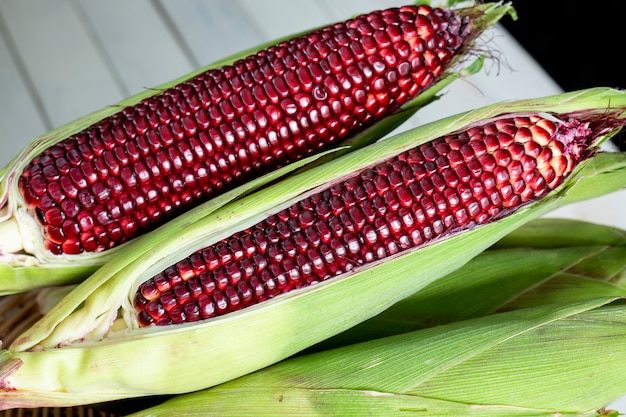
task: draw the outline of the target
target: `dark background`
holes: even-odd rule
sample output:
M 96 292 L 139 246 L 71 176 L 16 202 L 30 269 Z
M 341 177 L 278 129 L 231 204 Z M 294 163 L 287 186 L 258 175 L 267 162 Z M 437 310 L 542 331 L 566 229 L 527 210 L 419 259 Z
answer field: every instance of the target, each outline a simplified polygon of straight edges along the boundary
M 583 2 L 572 0 L 517 0 L 512 2 L 518 16 L 516 21 L 508 17 L 501 20 L 502 24 L 539 63 L 556 82 L 566 91 L 599 86 L 626 89 L 626 71 L 622 66 L 623 57 L 626 46 L 626 0 L 610 0 Z M 626 133 L 622 133 L 613 139 L 620 149 L 626 151 Z

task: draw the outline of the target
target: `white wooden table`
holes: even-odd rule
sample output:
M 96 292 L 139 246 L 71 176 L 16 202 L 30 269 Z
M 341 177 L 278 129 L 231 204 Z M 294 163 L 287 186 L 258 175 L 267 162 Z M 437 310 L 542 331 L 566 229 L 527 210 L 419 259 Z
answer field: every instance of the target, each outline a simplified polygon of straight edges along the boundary
M 4 165 L 33 138 L 49 130 L 143 90 L 171 80 L 230 54 L 272 39 L 324 24 L 347 18 L 358 13 L 411 2 L 393 0 L 110 0 L 0 0 L 0 167 Z M 536 97 L 561 92 L 560 88 L 519 45 L 509 34 L 497 27 L 482 38 L 500 52 L 503 66 L 493 62 L 481 73 L 455 83 L 448 89 L 444 99 L 425 108 L 405 125 L 404 129 L 451 114 L 503 100 Z M 583 219 L 626 228 L 626 190 L 605 197 L 563 208 L 549 215 Z M 617 405 L 626 411 L 626 400 Z

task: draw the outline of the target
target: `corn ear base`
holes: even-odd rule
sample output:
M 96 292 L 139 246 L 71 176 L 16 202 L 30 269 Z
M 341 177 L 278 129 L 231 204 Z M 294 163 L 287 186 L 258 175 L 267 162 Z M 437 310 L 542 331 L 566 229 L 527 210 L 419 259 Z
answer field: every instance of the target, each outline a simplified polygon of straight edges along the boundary
M 567 181 L 547 196 L 500 219 L 393 258 L 224 316 L 202 322 L 156 328 L 135 328 L 132 316 L 132 294 L 139 283 L 185 255 L 255 223 L 268 214 L 282 209 L 295 200 L 354 171 L 450 132 L 503 113 L 543 111 L 566 112 L 595 109 L 604 113 L 608 105 L 626 104 L 626 93 L 608 89 L 594 89 L 541 99 L 498 104 L 444 119 L 398 135 L 331 161 L 226 205 L 184 228 L 165 232 L 172 236 L 139 257 L 131 250 L 111 261 L 78 286 L 39 322 L 23 334 L 4 352 L 0 370 L 6 390 L 0 393 L 0 408 L 71 405 L 153 395 L 184 393 L 216 385 L 275 363 L 378 314 L 401 299 L 460 267 L 504 236 L 529 221 L 573 200 L 601 195 L 626 184 L 626 154 L 608 158 L 599 154 L 581 163 Z M 182 373 L 177 370 L 187 366 L 193 373 Z M 593 182 L 594 176 L 603 176 L 604 182 Z M 586 180 L 595 184 L 591 190 L 585 187 Z M 611 136 L 611 130 L 592 147 Z
M 368 414 L 393 417 L 405 413 L 433 416 L 592 416 L 609 415 L 602 408 L 626 391 L 624 322 L 626 310 L 623 304 L 609 304 L 615 298 L 602 298 L 571 304 L 547 305 L 460 322 L 289 359 L 265 369 L 207 390 L 177 397 L 157 406 L 132 414 L 133 417 L 170 415 L 174 412 L 190 416 L 237 416 L 244 415 L 271 416 L 355 416 Z
M 208 70 L 230 64 L 269 46 L 309 32 L 305 31 L 265 43 L 225 58 L 172 81 L 140 93 L 53 130 L 37 138 L 0 171 L 0 233 L 3 220 L 15 217 L 17 225 L 9 221 L 10 227 L 18 227 L 22 230 L 37 230 L 38 226 L 29 215 L 18 210 L 17 195 L 17 178 L 28 162 L 41 151 L 96 122 L 115 113 L 125 107 L 134 105 L 145 99 Z M 80 282 L 108 261 L 131 249 L 125 244 L 103 252 L 83 253 L 76 255 L 53 255 L 44 249 L 41 235 L 26 239 L 34 243 L 33 254 L 0 254 L 0 296 L 48 286 Z M 420 94 L 397 111 L 357 135 L 348 138 L 334 150 L 336 156 L 329 152 L 304 160 L 311 166 L 318 165 L 323 162 L 377 141 L 397 128 L 421 108 L 438 99 L 445 88 L 459 77 L 465 77 L 481 70 L 486 55 L 472 58 L 468 51 L 468 56 L 457 56 L 448 70 L 440 77 L 440 81 Z M 277 178 L 302 169 L 306 164 L 296 163 L 228 192 L 229 198 L 212 199 L 205 205 L 185 214 L 183 223 L 189 222 L 214 210 L 227 202 L 242 196 L 253 190 L 259 189 Z M 482 5 L 473 5 L 471 9 L 483 14 L 475 20 L 478 35 L 508 14 L 515 15 L 511 5 L 498 2 Z

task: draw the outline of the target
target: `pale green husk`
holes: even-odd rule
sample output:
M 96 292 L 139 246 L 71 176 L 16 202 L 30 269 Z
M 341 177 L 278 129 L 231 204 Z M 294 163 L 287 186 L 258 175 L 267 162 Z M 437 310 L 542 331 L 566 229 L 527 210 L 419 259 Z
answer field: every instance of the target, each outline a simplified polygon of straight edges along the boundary
M 493 245 L 490 249 L 514 249 L 525 248 L 540 249 L 544 248 L 549 249 L 556 248 L 599 245 L 622 246 L 626 241 L 626 231 L 616 227 L 588 221 L 560 218 L 548 217 L 534 220 L 515 230 Z
M 605 297 L 568 304 L 551 304 L 459 322 L 289 359 L 278 364 L 208 390 L 177 397 L 155 407 L 136 413 L 131 417 L 180 415 L 191 416 L 331 416 L 500 416 L 600 416 L 605 406 L 626 393 L 626 306 L 621 302 L 609 304 L 615 298 Z
M 10 219 L 16 219 L 23 235 L 30 234 L 26 239 L 32 247 L 25 253 L 0 255 L 0 296 L 41 287 L 79 282 L 108 261 L 130 251 L 138 253 L 140 246 L 147 250 L 167 234 L 167 230 L 176 230 L 193 221 L 209 214 L 227 202 L 234 200 L 275 180 L 303 167 L 315 165 L 378 140 L 396 128 L 422 107 L 437 99 L 442 90 L 455 80 L 481 70 L 484 57 L 479 57 L 472 62 L 467 62 L 473 53 L 470 47 L 465 55 L 459 55 L 441 77 L 439 82 L 419 95 L 400 110 L 357 135 L 349 138 L 339 147 L 325 155 L 319 155 L 291 165 L 237 188 L 194 209 L 172 222 L 157 234 L 151 233 L 146 234 L 145 245 L 138 245 L 130 248 L 128 243 L 103 252 L 72 255 L 52 255 L 43 247 L 43 238 L 34 219 L 24 208 L 22 199 L 17 189 L 17 179 L 27 163 L 44 149 L 83 129 L 101 119 L 111 115 L 124 107 L 133 105 L 145 99 L 209 69 L 224 66 L 274 44 L 296 36 L 292 35 L 238 53 L 153 89 L 148 90 L 56 129 L 36 139 L 6 167 L 0 173 L 0 222 Z M 490 3 L 458 9 L 458 13 L 471 15 L 475 25 L 473 36 L 477 36 L 504 16 L 515 13 L 509 4 Z
M 280 296 L 252 307 L 208 321 L 166 327 L 137 329 L 133 318 L 131 300 L 137 285 L 184 256 L 257 222 L 266 216 L 354 172 L 429 140 L 505 113 L 553 112 L 566 113 L 577 111 L 606 114 L 609 106 L 621 109 L 626 108 L 626 92 L 599 88 L 538 99 L 502 103 L 447 118 L 404 133 L 353 152 L 227 205 L 177 232 L 142 256 L 131 250 L 111 261 L 78 286 L 39 322 L 21 336 L 3 355 L 0 371 L 7 390 L 0 393 L 0 408 L 53 405 L 72 405 L 151 395 L 184 393 L 220 384 L 275 363 L 374 316 L 400 300 L 460 267 L 511 231 L 561 205 L 613 191 L 626 185 L 626 153 L 600 153 L 582 162 L 564 184 L 538 202 L 526 206 L 496 221 L 445 238 L 437 242 L 318 284 Z M 612 130 L 597 140 L 596 146 L 616 131 Z M 622 109 L 610 116 L 623 117 Z

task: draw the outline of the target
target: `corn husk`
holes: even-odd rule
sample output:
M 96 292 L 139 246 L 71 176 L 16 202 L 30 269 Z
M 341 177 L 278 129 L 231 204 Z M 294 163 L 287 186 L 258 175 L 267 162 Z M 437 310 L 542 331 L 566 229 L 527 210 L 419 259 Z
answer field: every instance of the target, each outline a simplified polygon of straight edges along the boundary
M 163 85 L 145 91 L 60 127 L 37 138 L 8 164 L 0 173 L 0 295 L 15 293 L 41 287 L 79 282 L 108 261 L 128 251 L 138 252 L 138 246 L 130 248 L 127 243 L 103 252 L 68 255 L 53 255 L 45 249 L 39 226 L 29 212 L 25 209 L 17 188 L 17 179 L 27 163 L 44 149 L 85 128 L 95 122 L 109 116 L 125 107 L 130 106 L 207 70 L 230 64 L 269 46 L 299 35 L 295 34 L 266 43 L 223 59 Z M 379 140 L 404 122 L 422 107 L 437 99 L 444 89 L 455 80 L 481 70 L 484 56 L 477 56 L 469 47 L 465 54 L 460 54 L 449 68 L 440 78 L 439 82 L 419 95 L 399 110 L 360 133 L 348 138 L 333 150 L 313 156 L 268 174 L 210 200 L 202 206 L 187 212 L 180 218 L 175 220 L 176 227 L 167 227 L 157 234 L 151 233 L 145 234 L 153 245 L 170 230 L 175 230 L 204 216 L 225 204 L 306 166 L 311 166 Z M 475 35 L 477 36 L 513 10 L 509 4 L 492 3 L 459 9 L 459 13 L 468 13 L 475 17 Z M 26 249 L 15 251 L 11 248 L 16 243 Z M 152 245 L 145 245 L 146 250 Z
M 268 214 L 280 210 L 293 202 L 356 171 L 434 138 L 504 113 L 547 111 L 565 113 L 582 111 L 606 115 L 610 105 L 612 117 L 622 117 L 626 102 L 626 92 L 599 88 L 544 98 L 502 103 L 443 119 L 355 151 L 222 207 L 208 216 L 177 230 L 148 252 L 130 250 L 105 265 L 60 301 L 45 317 L 24 333 L 7 350 L 1 351 L 0 378 L 5 389 L 0 394 L 0 408 L 75 405 L 143 396 L 185 393 L 220 384 L 280 361 L 380 313 L 397 302 L 460 267 L 512 230 L 562 205 L 611 192 L 626 185 L 626 153 L 598 153 L 582 162 L 560 187 L 537 202 L 525 206 L 497 220 L 445 238 L 419 249 L 405 252 L 384 262 L 370 264 L 327 281 L 280 296 L 254 306 L 217 318 L 195 323 L 161 327 L 137 328 L 131 303 L 137 285 L 184 256 L 258 222 Z M 619 129 L 611 128 L 590 147 L 595 148 Z
M 207 416 L 361 416 L 365 415 L 388 416 L 408 415 L 427 416 L 590 416 L 611 415 L 603 408 L 626 392 L 626 306 L 622 301 L 610 303 L 615 298 L 599 298 L 572 303 L 543 305 L 444 325 L 293 358 L 257 372 L 207 390 L 177 397 L 144 411 L 134 413 L 131 417 L 182 415 L 193 417 Z
M 517 229 L 494 244 L 490 249 L 518 249 L 523 248 L 540 249 L 544 248 L 548 249 L 581 246 L 605 245 L 612 246 L 622 246 L 626 238 L 626 231 L 617 227 L 589 221 L 555 217 L 547 217 L 534 220 Z M 598 220 L 603 214 L 598 212 Z

